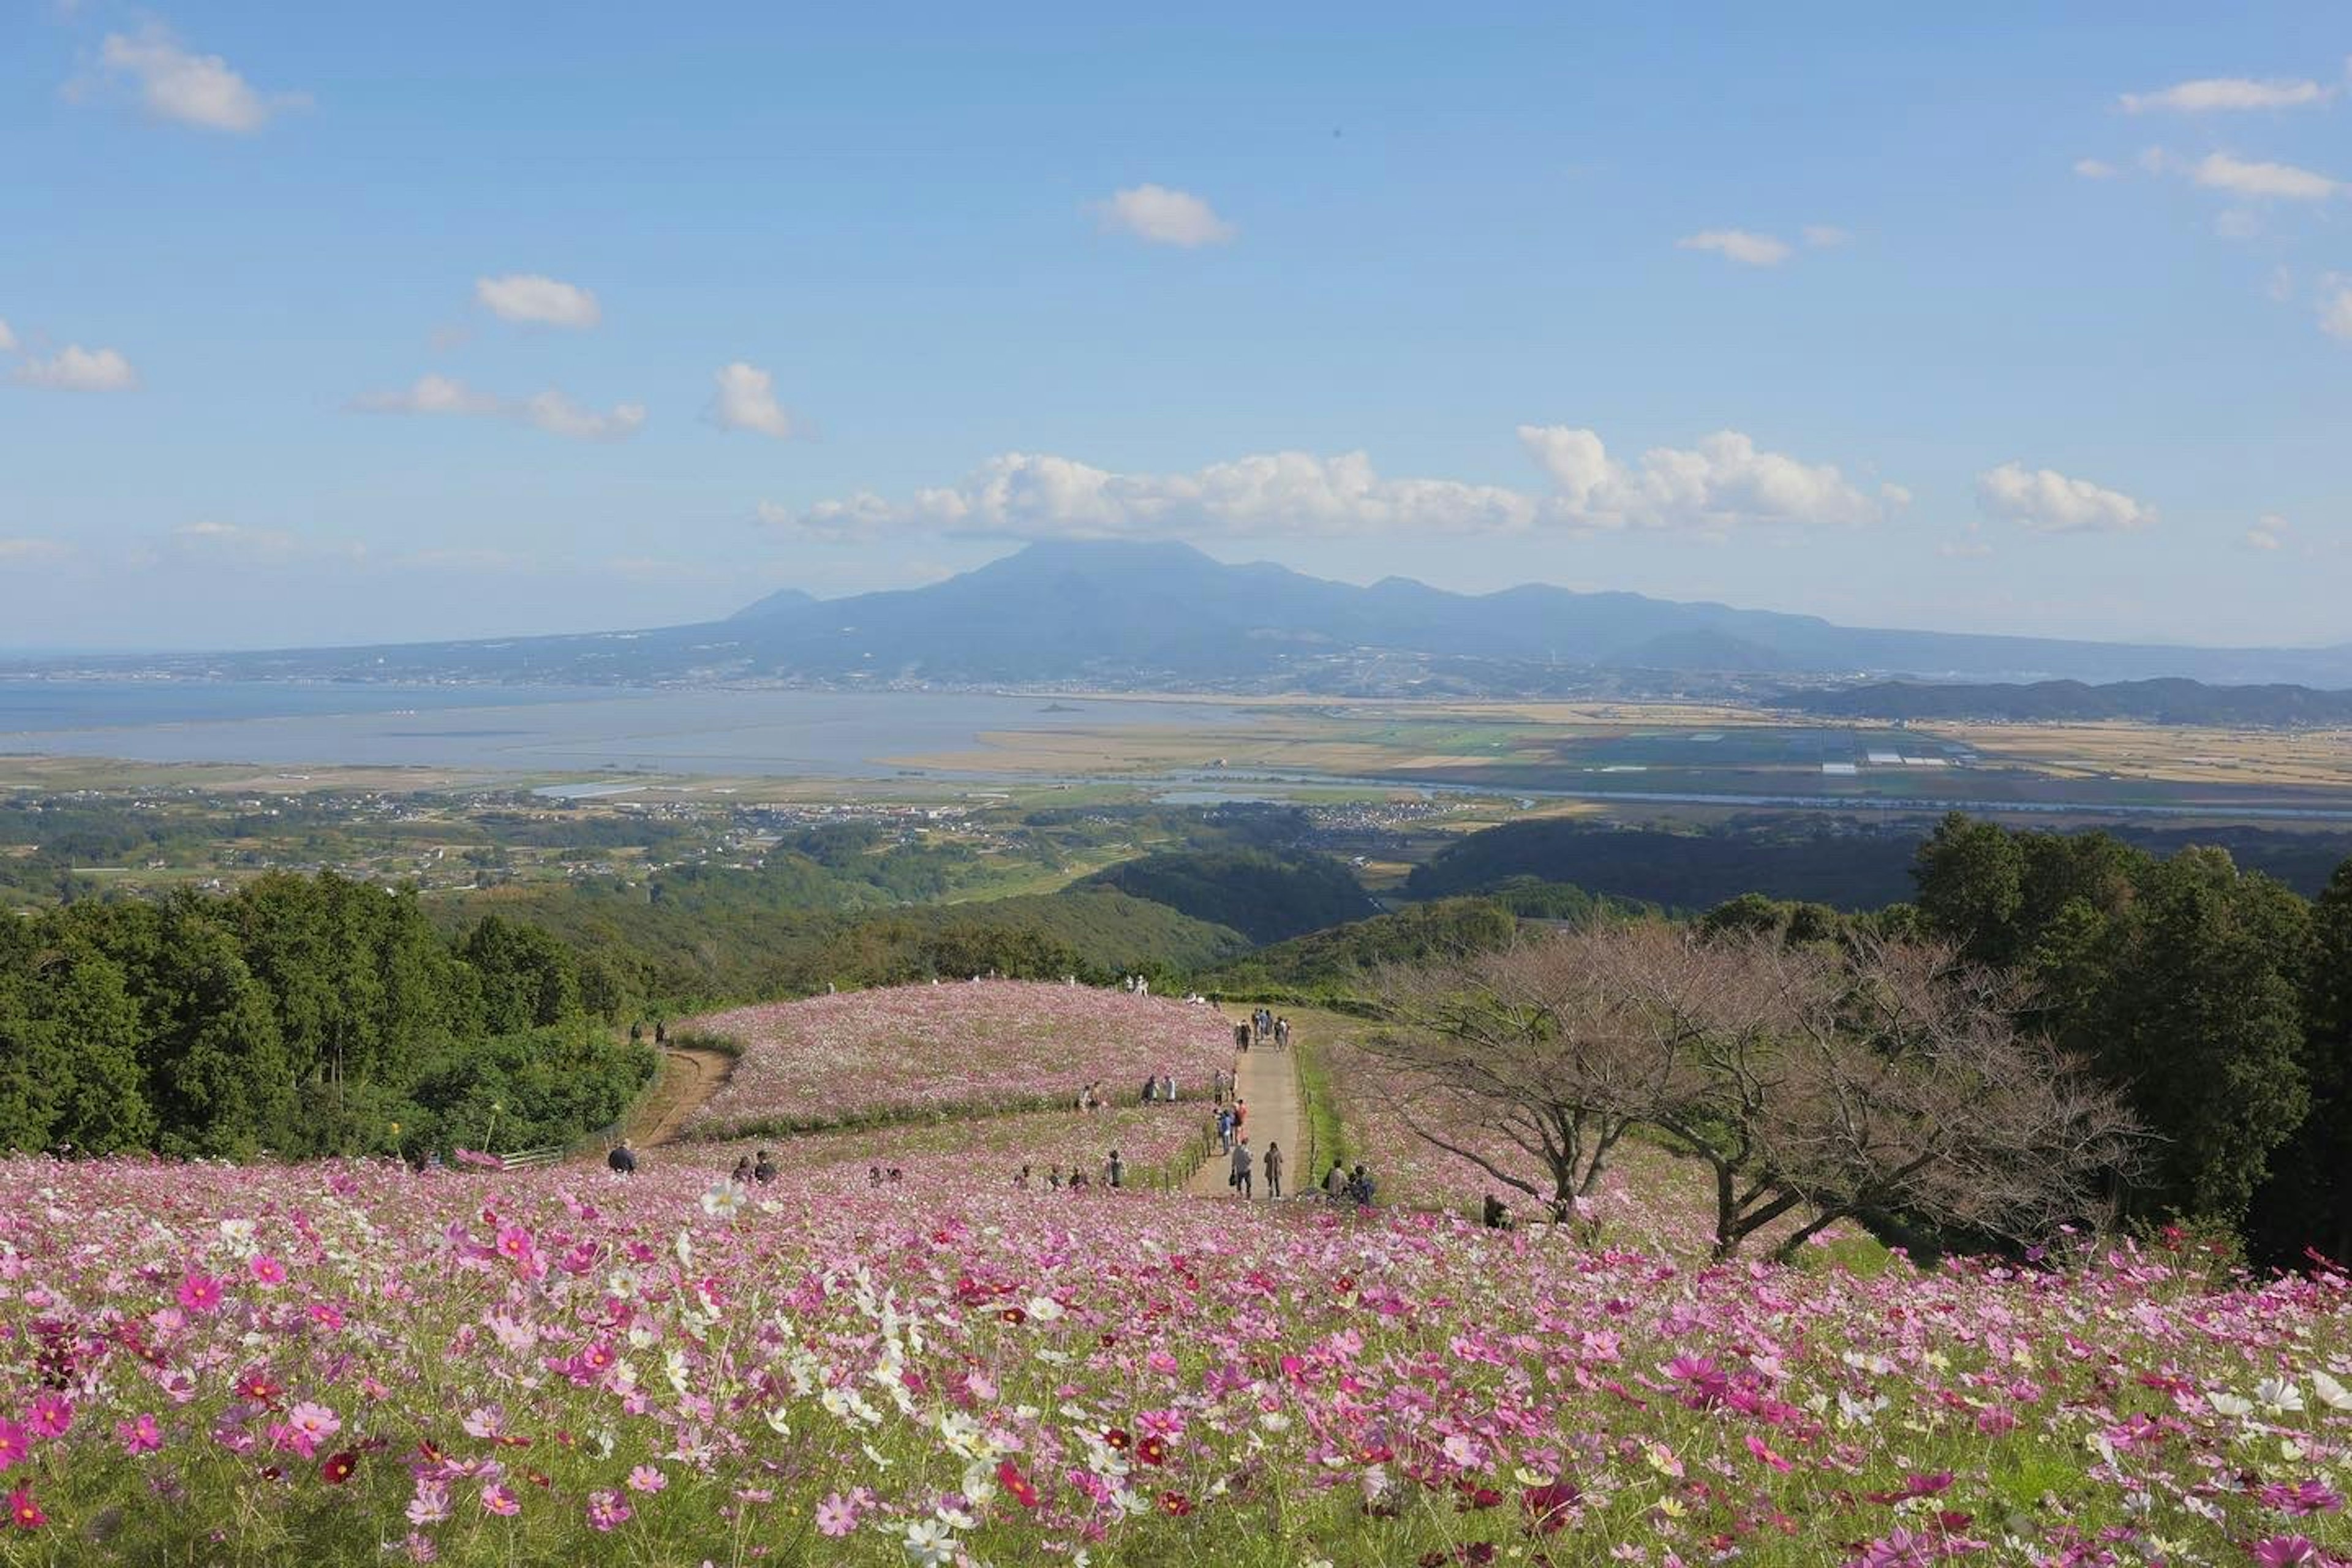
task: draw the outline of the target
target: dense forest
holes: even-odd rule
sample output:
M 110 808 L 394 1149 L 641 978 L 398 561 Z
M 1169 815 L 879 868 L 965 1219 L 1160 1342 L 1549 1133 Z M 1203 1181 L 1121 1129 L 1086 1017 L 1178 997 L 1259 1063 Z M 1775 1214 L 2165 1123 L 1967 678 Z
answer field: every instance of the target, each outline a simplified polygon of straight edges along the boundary
M 33 918 L 0 921 L 0 1139 L 14 1148 L 151 1149 L 189 1156 L 413 1152 L 472 1143 L 513 1148 L 572 1137 L 616 1119 L 654 1071 L 651 1051 L 618 1039 L 606 1024 L 627 1005 L 611 967 L 532 927 L 486 918 L 455 939 L 437 933 L 413 896 L 341 879 L 269 876 L 225 899 L 183 893 L 161 903 L 84 901 Z
M 1168 906 L 1195 919 L 1237 930 L 1256 944 L 1277 942 L 1365 917 L 1376 909 L 1348 868 L 1326 855 L 1245 847 L 1158 853 L 1122 862 L 1087 878 L 1085 885 L 1105 887 Z
M 1416 900 L 1492 892 L 1516 879 L 1570 885 L 1593 893 L 1686 912 L 1702 911 L 1749 892 L 1859 912 L 1909 900 L 1914 889 L 1914 868 L 1927 834 L 1916 819 L 1884 820 L 1831 816 L 1794 816 L 1764 813 L 1708 826 L 1667 822 L 1638 826 L 1578 818 L 1547 817 L 1507 824 L 1464 837 L 1413 870 L 1405 889 Z M 2352 832 L 2237 826 L 2189 828 L 2132 824 L 2105 829 L 2106 837 L 2160 857 L 2197 845 L 2223 847 L 2241 868 L 2263 872 L 2307 897 L 2316 895 L 2352 852 Z

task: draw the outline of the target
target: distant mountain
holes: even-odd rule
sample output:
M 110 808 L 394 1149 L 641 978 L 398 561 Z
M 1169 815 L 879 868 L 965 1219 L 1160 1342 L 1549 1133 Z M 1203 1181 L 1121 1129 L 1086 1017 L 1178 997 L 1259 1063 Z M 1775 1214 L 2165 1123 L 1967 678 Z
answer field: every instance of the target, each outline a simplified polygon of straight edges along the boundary
M 1818 715 L 1908 720 L 1978 719 L 2013 721 L 2066 721 L 2130 720 L 2175 725 L 2282 727 L 2352 725 L 2352 691 L 2321 690 L 2300 685 L 2217 686 L 2183 679 L 2162 679 L 2094 686 L 2070 679 L 2021 684 L 1938 684 L 1893 681 L 1786 693 L 1780 704 Z
M 758 621 L 795 612 L 817 602 L 814 596 L 800 589 L 785 588 L 771 594 L 737 611 L 728 618 L 731 622 Z
M 1229 566 L 1178 543 L 1044 542 L 935 585 L 819 601 L 787 589 L 715 623 L 631 632 L 318 650 L 50 662 L 79 670 L 122 669 L 248 679 L 481 680 L 590 683 L 1010 684 L 1372 694 L 1456 694 L 1694 689 L 1757 690 L 1764 678 L 2133 680 L 2158 677 L 2352 686 L 2352 646 L 2315 649 L 2208 649 L 1845 627 L 1814 617 L 1534 585 L 1469 596 L 1393 577 L 1360 588 L 1262 563 Z

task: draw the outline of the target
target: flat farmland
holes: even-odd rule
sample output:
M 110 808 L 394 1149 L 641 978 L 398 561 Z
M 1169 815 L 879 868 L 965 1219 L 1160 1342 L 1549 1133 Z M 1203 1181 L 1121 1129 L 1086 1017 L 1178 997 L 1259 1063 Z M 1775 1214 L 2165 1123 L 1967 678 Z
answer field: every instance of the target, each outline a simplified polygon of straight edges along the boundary
M 1951 805 L 2041 814 L 2147 811 L 2230 817 L 2352 812 L 2352 732 L 2202 730 L 2126 723 L 2035 726 L 1970 723 L 1911 726 L 1814 723 L 1751 709 L 1668 703 L 1306 702 L 1234 702 L 1232 718 L 1206 725 L 1137 728 L 1110 724 L 1042 731 L 988 731 L 971 752 L 898 759 L 910 768 L 990 773 L 1011 780 L 1087 779 L 1149 787 L 1175 781 L 1287 791 L 1336 784 L 1420 786 L 1701 809 L 1716 799 L 1728 805 L 1942 809 Z

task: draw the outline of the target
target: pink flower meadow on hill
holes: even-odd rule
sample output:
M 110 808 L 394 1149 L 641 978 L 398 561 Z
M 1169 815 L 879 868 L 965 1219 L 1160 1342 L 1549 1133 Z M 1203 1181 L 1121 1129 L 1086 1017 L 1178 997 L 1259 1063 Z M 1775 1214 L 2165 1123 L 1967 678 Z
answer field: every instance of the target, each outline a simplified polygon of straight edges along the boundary
M 946 1150 L 908 1156 L 903 1184 L 869 1189 L 851 1166 L 793 1173 L 730 1205 L 706 1205 L 710 1170 L 658 1159 L 633 1179 L 583 1169 L 414 1174 L 392 1164 L 226 1168 L 144 1162 L 0 1162 L 0 1415 L 15 1561 L 108 1567 L 163 1562 L 767 1563 L 2344 1563 L 2352 1433 L 2352 1284 L 2338 1274 L 2214 1291 L 2163 1252 L 2117 1248 L 2063 1274 L 1971 1264 L 1867 1279 L 1579 1245 L 1564 1234 L 1487 1234 L 1446 1216 L 1009 1189 L 997 1164 Z M 218 1286 L 208 1311 L 178 1300 L 192 1276 Z
M 1116 991 L 1032 982 L 966 981 L 856 992 L 742 1008 L 690 1020 L 678 1030 L 737 1041 L 742 1050 L 726 1081 L 688 1124 L 697 1137 L 772 1131 L 924 1112 L 1023 1109 L 1072 1102 L 1084 1084 L 1097 1080 L 1112 1104 L 1138 1100 L 1146 1074 L 1172 1074 L 1181 1099 L 1203 1100 L 1212 1072 L 1232 1063 L 1231 1025 L 1210 1009 Z

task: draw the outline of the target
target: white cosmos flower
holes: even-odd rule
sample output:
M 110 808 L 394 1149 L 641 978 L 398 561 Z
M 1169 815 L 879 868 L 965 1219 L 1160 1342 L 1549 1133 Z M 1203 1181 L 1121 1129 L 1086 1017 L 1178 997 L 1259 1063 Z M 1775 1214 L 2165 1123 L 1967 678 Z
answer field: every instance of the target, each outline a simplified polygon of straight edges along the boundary
M 2254 1396 L 2266 1412 L 2274 1415 L 2299 1413 L 2305 1409 L 2304 1399 L 2295 1383 L 2289 1379 L 2269 1378 L 2257 1384 Z
M 2242 1418 L 2252 1414 L 2252 1402 L 2229 1392 L 2217 1391 L 2208 1394 L 2208 1404 L 2221 1415 L 2234 1418 Z
M 2315 1370 L 2310 1375 L 2315 1396 L 2323 1405 L 2340 1412 L 2352 1411 L 2352 1392 L 2347 1392 L 2344 1384 L 2326 1372 Z
M 953 1533 L 943 1524 L 932 1519 L 911 1521 L 907 1528 L 903 1544 L 908 1555 L 923 1568 L 940 1568 L 952 1560 L 957 1549 Z

